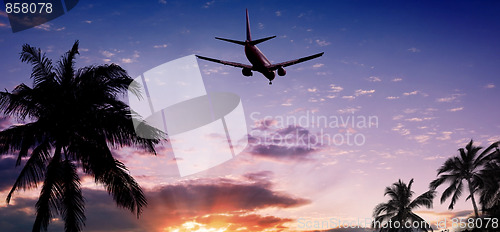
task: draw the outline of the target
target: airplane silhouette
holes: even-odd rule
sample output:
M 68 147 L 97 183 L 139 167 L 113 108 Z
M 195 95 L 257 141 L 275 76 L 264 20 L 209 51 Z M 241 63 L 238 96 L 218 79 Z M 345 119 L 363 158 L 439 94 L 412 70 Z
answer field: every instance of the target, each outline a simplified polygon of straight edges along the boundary
M 242 68 L 242 74 L 245 76 L 253 76 L 252 71 L 256 71 L 262 73 L 269 81 L 270 86 L 275 77 L 275 70 L 277 70 L 278 75 L 282 76 L 286 75 L 286 70 L 283 68 L 285 67 L 296 64 L 316 58 L 322 56 L 324 52 L 309 56 L 297 59 L 279 63 L 273 64 L 269 61 L 261 51 L 255 45 L 268 40 L 277 37 L 273 36 L 264 38 L 256 40 L 252 40 L 250 30 L 248 11 L 248 8 L 246 11 L 246 41 L 240 41 L 216 37 L 214 38 L 221 40 L 245 46 L 245 54 L 248 60 L 252 65 L 243 64 L 239 63 L 210 58 L 196 55 L 198 58 L 222 64 Z

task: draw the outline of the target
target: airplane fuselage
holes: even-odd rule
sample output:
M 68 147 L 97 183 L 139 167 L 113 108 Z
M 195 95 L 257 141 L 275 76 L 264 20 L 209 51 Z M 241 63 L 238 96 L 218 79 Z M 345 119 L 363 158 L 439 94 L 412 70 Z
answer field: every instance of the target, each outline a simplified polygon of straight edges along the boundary
M 275 72 L 268 69 L 267 67 L 271 65 L 271 63 L 265 56 L 257 47 L 258 46 L 252 45 L 248 40 L 246 41 L 245 42 L 245 54 L 249 62 L 254 66 L 255 70 L 263 74 L 270 81 L 272 81 L 275 77 Z

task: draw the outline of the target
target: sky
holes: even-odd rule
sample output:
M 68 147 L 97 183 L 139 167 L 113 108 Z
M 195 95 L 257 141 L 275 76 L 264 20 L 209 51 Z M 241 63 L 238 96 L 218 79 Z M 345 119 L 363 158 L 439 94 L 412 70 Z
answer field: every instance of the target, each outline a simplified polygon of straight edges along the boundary
M 20 62 L 19 55 L 23 43 L 38 47 L 56 61 L 76 40 L 80 40 L 80 54 L 75 62 L 77 67 L 114 63 L 120 65 L 134 78 L 163 63 L 194 54 L 248 64 L 242 46 L 213 39 L 219 37 L 241 40 L 245 39 L 245 9 L 249 10 L 252 39 L 276 35 L 274 39 L 258 45 L 270 61 L 275 63 L 323 52 L 323 57 L 288 67 L 285 77 L 277 76 L 272 85 L 258 72 L 251 77 L 242 76 L 240 69 L 200 60 L 198 62 L 207 92 L 231 92 L 240 96 L 248 129 L 249 143 L 243 152 L 232 159 L 211 169 L 190 176 L 178 177 L 169 145 L 158 147 L 158 157 L 133 148 L 120 148 L 113 153 L 129 167 L 131 173 L 145 190 L 149 204 L 140 219 L 115 205 L 102 186 L 95 185 L 90 177 L 83 177 L 87 219 L 85 231 L 97 232 L 112 231 L 303 231 L 336 229 L 330 224 L 314 228 L 317 222 L 357 222 L 372 218 L 373 207 L 385 200 L 384 189 L 400 179 L 407 183 L 414 178 L 413 190 L 418 195 L 428 190 L 428 185 L 436 176 L 436 170 L 448 158 L 453 156 L 472 139 L 476 145 L 486 146 L 500 139 L 498 115 L 500 60 L 500 3 L 496 1 L 224 1 L 99 1 L 82 0 L 71 10 L 51 22 L 13 34 L 4 7 L 0 13 L 0 88 L 10 90 L 21 83 L 32 84 L 30 65 Z M 0 200 L 0 226 L 3 231 L 28 231 L 34 220 L 34 207 L 38 193 L 37 189 L 18 193 L 9 206 Z M 461 198 L 453 210 L 448 210 L 449 200 L 440 205 L 439 198 L 444 188 L 440 187 L 432 209 L 417 209 L 417 213 L 430 222 L 468 216 L 472 211 L 472 203 Z M 12 156 L 0 157 L 0 198 L 5 198 L 19 171 Z M 49 231 L 60 231 L 64 224 L 56 217 L 49 227 Z M 3 130 L 14 123 L 13 119 L 2 118 L 0 126 Z M 320 118 L 328 123 L 312 123 Z M 364 231 L 358 228 L 341 231 Z

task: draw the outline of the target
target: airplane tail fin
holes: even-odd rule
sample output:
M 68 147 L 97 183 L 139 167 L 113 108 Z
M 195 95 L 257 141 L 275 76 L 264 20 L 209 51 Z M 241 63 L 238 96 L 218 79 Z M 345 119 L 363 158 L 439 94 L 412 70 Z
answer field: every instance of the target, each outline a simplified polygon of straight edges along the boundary
M 245 38 L 249 41 L 252 41 L 251 37 L 250 26 L 249 20 L 248 9 L 246 9 L 246 34 L 247 38 Z
M 247 36 L 246 40 L 250 42 L 250 44 L 255 45 L 263 42 L 276 37 L 277 36 L 273 36 L 260 39 L 253 41 L 252 41 L 251 37 L 250 26 L 249 22 L 248 9 L 246 9 L 246 36 Z M 217 39 L 241 45 L 245 46 L 245 42 L 244 41 L 240 41 L 229 39 L 222 38 L 218 37 L 214 37 Z

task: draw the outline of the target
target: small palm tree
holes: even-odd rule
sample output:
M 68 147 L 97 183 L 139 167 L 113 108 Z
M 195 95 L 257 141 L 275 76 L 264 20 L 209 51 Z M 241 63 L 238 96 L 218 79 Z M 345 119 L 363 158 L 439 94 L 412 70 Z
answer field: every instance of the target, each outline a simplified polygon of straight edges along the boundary
M 479 189 L 480 198 L 479 201 L 482 207 L 483 211 L 487 212 L 488 216 L 493 217 L 500 218 L 500 151 L 498 147 L 497 147 L 495 152 L 490 155 L 490 160 L 485 164 L 484 168 L 481 172 L 481 178 L 484 183 L 481 189 Z
M 415 229 L 423 231 L 433 230 L 421 217 L 411 211 L 422 206 L 428 208 L 432 208 L 435 192 L 434 190 L 430 190 L 420 195 L 412 200 L 414 192 L 411 189 L 413 182 L 412 178 L 407 186 L 401 179 L 385 189 L 384 196 L 388 195 L 391 199 L 387 202 L 379 204 L 375 207 L 373 212 L 374 222 L 372 226 L 379 229 L 379 231 L 386 231 L 390 232 L 395 231 L 411 231 Z M 418 222 L 419 226 L 418 228 L 406 228 L 405 225 L 409 225 L 410 222 L 413 227 L 413 222 Z M 396 221 L 399 225 L 393 225 Z
M 46 231 L 51 219 L 58 214 L 63 218 L 66 232 L 76 232 L 81 231 L 85 221 L 84 204 L 78 172 L 79 167 L 85 173 L 93 177 L 96 183 L 101 183 L 113 197 L 117 204 L 139 215 L 146 204 L 146 199 L 140 187 L 127 170 L 124 164 L 113 157 L 110 147 L 135 146 L 145 149 L 150 152 L 155 153 L 154 146 L 163 135 L 152 127 L 147 127 L 158 139 L 149 140 L 138 137 L 135 133 L 132 120 L 137 115 L 130 113 L 128 106 L 118 98 L 131 84 L 132 80 L 123 69 L 115 64 L 85 67 L 75 70 L 74 59 L 78 52 L 78 40 L 70 50 L 64 54 L 54 67 L 51 60 L 34 47 L 24 45 L 21 54 L 21 60 L 33 66 L 31 77 L 33 81 L 33 88 L 21 83 L 11 92 L 6 91 L 0 92 L 0 109 L 4 115 L 12 116 L 24 124 L 12 126 L 0 132 L 0 155 L 18 153 L 16 165 L 25 164 L 7 197 L 7 204 L 16 190 L 34 188 L 43 181 L 39 198 L 36 204 L 36 217 L 32 231 Z M 138 85 L 129 87 L 138 94 Z
M 473 140 L 471 140 L 465 148 L 459 148 L 459 155 L 454 157 L 448 158 L 442 166 L 438 170 L 438 177 L 430 183 L 430 188 L 434 189 L 446 182 L 450 184 L 443 193 L 440 200 L 442 205 L 451 195 L 451 201 L 448 208 L 452 210 L 456 202 L 462 194 L 464 185 L 463 184 L 464 180 L 467 184 L 469 192 L 469 197 L 472 202 L 476 219 L 479 215 L 478 209 L 474 195 L 479 188 L 484 184 L 481 177 L 481 171 L 486 163 L 489 161 L 492 153 L 490 153 L 492 149 L 498 146 L 499 142 L 494 143 L 482 152 L 478 153 L 483 147 L 477 147 L 473 145 Z

